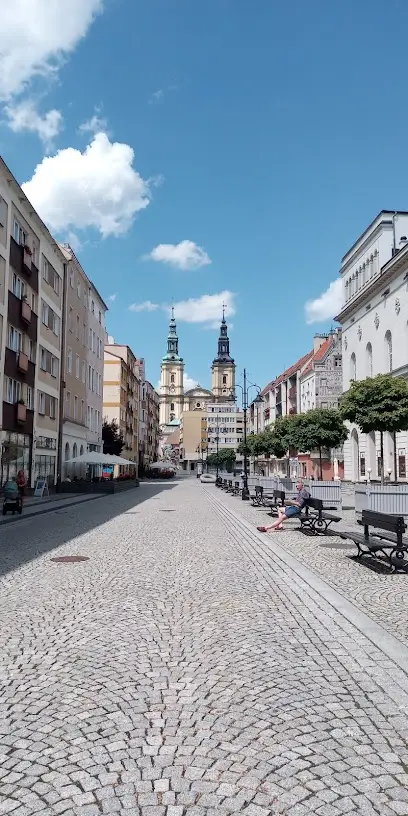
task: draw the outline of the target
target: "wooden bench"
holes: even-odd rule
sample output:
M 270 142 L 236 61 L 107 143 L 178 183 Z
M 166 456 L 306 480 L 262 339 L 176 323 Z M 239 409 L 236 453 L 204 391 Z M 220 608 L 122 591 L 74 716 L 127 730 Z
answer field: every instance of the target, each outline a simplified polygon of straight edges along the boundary
M 405 558 L 408 554 L 408 539 L 402 534 L 407 530 L 403 516 L 394 516 L 369 510 L 363 510 L 361 522 L 365 533 L 360 533 L 356 531 L 341 531 L 337 534 L 343 539 L 353 541 L 357 547 L 357 560 L 368 555 L 388 565 L 391 572 L 408 572 L 408 562 Z
M 278 490 L 274 490 L 272 498 L 265 498 L 265 502 L 270 508 L 270 516 L 278 515 L 278 507 L 285 507 L 285 491 Z
M 305 501 L 304 508 L 299 517 L 302 530 L 306 530 L 312 534 L 329 534 L 334 532 L 329 529 L 330 524 L 340 522 L 342 517 L 325 512 L 322 500 L 311 497 Z
M 251 495 L 252 502 L 252 506 L 257 507 L 262 507 L 263 505 L 263 487 L 258 485 L 256 485 L 254 489 L 255 493 Z
M 234 496 L 240 495 L 241 491 L 240 482 L 238 481 L 234 481 L 233 490 L 233 495 L 236 495 Z

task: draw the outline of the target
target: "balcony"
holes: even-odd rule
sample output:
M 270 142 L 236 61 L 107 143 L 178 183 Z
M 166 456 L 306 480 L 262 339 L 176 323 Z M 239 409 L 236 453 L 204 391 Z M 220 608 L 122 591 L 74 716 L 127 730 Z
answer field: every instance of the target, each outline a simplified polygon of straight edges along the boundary
M 24 353 L 20 351 L 18 355 L 18 359 L 17 363 L 19 371 L 23 373 L 27 373 L 28 369 L 28 356 Z
M 23 321 L 27 324 L 31 324 L 32 315 L 32 311 L 30 306 L 27 302 L 26 300 L 22 299 L 21 302 L 21 317 Z
M 32 258 L 32 254 L 31 250 L 28 246 L 24 246 L 23 249 L 23 262 L 27 269 L 31 274 Z
M 297 394 L 297 391 L 296 386 L 290 386 L 288 394 L 290 399 L 295 399 Z
M 17 423 L 20 424 L 25 424 L 27 416 L 27 412 L 26 405 L 22 403 L 17 403 L 16 408 L 16 415 Z

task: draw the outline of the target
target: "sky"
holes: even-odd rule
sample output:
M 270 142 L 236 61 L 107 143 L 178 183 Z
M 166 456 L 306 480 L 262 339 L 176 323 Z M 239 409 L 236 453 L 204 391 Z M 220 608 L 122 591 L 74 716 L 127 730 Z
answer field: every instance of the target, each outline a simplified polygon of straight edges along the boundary
M 218 328 L 225 303 L 238 382 L 245 366 L 252 382 L 262 387 L 312 348 L 314 333 L 328 331 L 341 304 L 338 272 L 342 256 L 381 209 L 408 209 L 407 156 L 408 107 L 406 101 L 408 3 L 404 0 L 344 0 L 340 3 L 313 0 L 97 0 L 0 0 L 2 35 L 0 45 L 0 153 L 56 239 L 69 242 L 108 305 L 108 333 L 146 359 L 147 377 L 156 385 L 166 344 L 170 306 L 174 304 L 188 387 L 195 382 L 210 387 L 210 367 L 217 350 Z

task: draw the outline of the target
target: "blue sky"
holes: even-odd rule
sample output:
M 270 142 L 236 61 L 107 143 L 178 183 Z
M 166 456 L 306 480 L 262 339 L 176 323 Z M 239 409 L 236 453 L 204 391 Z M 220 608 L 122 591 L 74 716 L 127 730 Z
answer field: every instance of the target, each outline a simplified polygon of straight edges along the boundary
M 109 302 L 108 332 L 146 359 L 148 377 L 156 384 L 166 343 L 169 303 L 175 302 L 181 350 L 189 377 L 208 387 L 223 299 L 228 304 L 231 346 L 240 374 L 246 365 L 252 379 L 262 386 L 311 348 L 313 332 L 326 330 L 339 303 L 336 286 L 322 301 L 321 296 L 337 278 L 341 256 L 381 208 L 408 209 L 406 157 L 407 109 L 406 100 L 408 3 L 404 0 L 329 3 L 325 0 L 294 0 L 285 4 L 271 0 L 95 0 L 55 0 L 52 13 L 47 0 L 31 0 L 34 20 L 43 19 L 42 33 L 30 28 L 23 0 L 15 0 L 5 19 L 0 55 L 1 154 L 56 237 L 71 241 L 85 270 Z M 311 312 L 305 312 L 305 303 L 317 299 Z

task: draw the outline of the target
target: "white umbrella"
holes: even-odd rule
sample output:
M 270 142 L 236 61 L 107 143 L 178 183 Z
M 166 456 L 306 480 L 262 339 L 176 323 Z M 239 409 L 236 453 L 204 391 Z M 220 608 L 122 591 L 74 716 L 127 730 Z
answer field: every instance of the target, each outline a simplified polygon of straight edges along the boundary
M 161 462 L 157 462 L 150 464 L 149 464 L 148 468 L 151 469 L 171 469 L 176 470 L 176 466 L 169 462 L 159 461 Z
M 69 464 L 102 465 L 108 463 L 107 455 L 95 451 L 91 451 L 85 453 L 81 455 L 65 461 L 65 464 Z
M 107 464 L 128 465 L 134 465 L 136 464 L 133 460 L 128 460 L 122 457 L 114 455 L 104 454 L 106 461 Z

